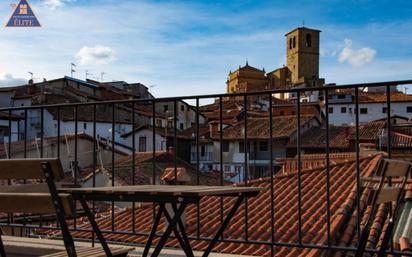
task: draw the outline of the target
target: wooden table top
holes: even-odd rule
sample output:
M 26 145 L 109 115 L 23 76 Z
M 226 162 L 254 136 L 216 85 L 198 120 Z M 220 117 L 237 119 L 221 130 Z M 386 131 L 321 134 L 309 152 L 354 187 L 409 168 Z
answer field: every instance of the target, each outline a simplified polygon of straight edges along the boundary
M 61 188 L 57 190 L 62 193 L 79 194 L 83 195 L 94 194 L 133 195 L 144 195 L 151 196 L 155 195 L 162 196 L 227 196 L 245 194 L 253 196 L 258 194 L 264 188 L 254 187 L 228 186 L 196 186 L 174 185 L 137 185 L 133 186 L 125 186 L 103 187 L 68 188 Z

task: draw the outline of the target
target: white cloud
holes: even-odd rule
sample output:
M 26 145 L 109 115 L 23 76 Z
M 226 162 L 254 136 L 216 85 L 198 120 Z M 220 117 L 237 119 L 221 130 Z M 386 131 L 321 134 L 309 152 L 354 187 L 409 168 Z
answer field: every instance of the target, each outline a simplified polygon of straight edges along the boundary
M 47 7 L 51 9 L 55 9 L 60 7 L 64 5 L 66 3 L 74 2 L 76 0 L 44 0 L 44 5 Z
M 338 59 L 340 63 L 342 63 L 346 61 L 350 63 L 352 66 L 357 67 L 363 66 L 363 65 L 372 61 L 376 55 L 377 51 L 375 49 L 368 47 L 366 47 L 358 49 L 354 49 L 352 46 L 352 40 L 350 39 L 345 39 L 344 43 L 345 45 L 341 52 L 340 51 L 339 57 Z
M 75 57 L 79 60 L 81 64 L 106 64 L 114 60 L 115 58 L 115 51 L 110 47 L 101 45 L 97 45 L 93 47 L 83 46 L 78 52 Z
M 17 78 L 12 75 L 13 74 L 7 73 L 6 74 L 0 75 L 0 86 L 11 86 L 22 85 L 27 83 L 27 80 L 22 78 Z

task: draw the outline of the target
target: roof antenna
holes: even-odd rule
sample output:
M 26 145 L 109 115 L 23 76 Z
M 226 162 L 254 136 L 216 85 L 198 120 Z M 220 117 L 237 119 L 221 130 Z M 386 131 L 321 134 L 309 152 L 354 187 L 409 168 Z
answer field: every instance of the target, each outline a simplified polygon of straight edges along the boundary
M 77 71 L 74 69 L 76 66 L 74 63 L 69 63 L 71 64 L 71 76 L 73 79 L 73 73 Z
M 85 70 L 85 80 L 89 79 L 88 78 L 88 75 L 93 75 L 87 71 L 89 70 Z

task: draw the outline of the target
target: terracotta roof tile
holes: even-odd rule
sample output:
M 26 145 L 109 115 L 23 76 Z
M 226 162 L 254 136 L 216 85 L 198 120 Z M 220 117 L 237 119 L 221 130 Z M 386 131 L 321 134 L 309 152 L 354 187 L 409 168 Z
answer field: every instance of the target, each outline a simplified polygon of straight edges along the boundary
M 329 146 L 331 150 L 337 149 L 349 151 L 350 145 L 349 138 L 353 132 L 353 127 L 343 126 L 329 126 Z M 313 127 L 301 134 L 300 142 L 301 148 L 320 149 L 324 152 L 326 148 L 326 128 Z M 297 139 L 294 139 L 287 144 L 287 148 L 297 148 Z
M 272 125 L 273 131 L 272 138 L 275 139 L 287 138 L 291 136 L 297 129 L 297 118 L 293 115 L 288 116 L 279 116 L 273 117 L 272 121 Z M 269 126 L 270 122 L 269 118 L 247 118 L 247 130 L 249 139 L 266 139 L 270 138 L 269 131 Z M 244 129 L 245 125 L 244 121 L 240 121 L 233 126 L 227 128 L 223 130 L 223 139 L 244 139 Z M 313 119 L 320 121 L 313 115 L 301 115 L 300 120 L 302 126 L 308 122 Z
M 297 173 L 291 174 L 278 174 L 273 179 L 274 201 L 271 203 L 271 190 L 265 190 L 257 197 L 248 200 L 248 228 L 249 240 L 271 241 L 271 204 L 274 206 L 274 227 L 276 242 L 296 243 L 298 230 L 298 211 Z M 330 166 L 330 188 L 331 232 L 332 240 L 342 245 L 347 245 L 357 242 L 354 238 L 356 211 L 355 205 L 356 193 L 356 163 L 353 159 Z M 302 214 L 302 239 L 303 243 L 327 244 L 326 231 L 326 179 L 324 167 L 301 172 Z M 200 232 L 202 237 L 209 237 L 214 234 L 220 222 L 220 197 L 205 197 L 200 204 Z M 239 244 L 219 242 L 214 250 L 224 253 L 241 254 L 261 256 L 270 256 L 271 251 L 270 246 L 239 243 Z M 225 232 L 224 237 L 232 239 L 245 239 L 245 205 L 242 205 Z M 143 205 L 134 212 L 136 223 L 136 230 L 140 232 L 148 232 L 152 223 L 153 208 L 149 205 Z M 279 247 L 274 247 L 275 256 L 318 256 L 322 255 L 322 250 Z M 128 231 L 132 230 L 132 214 L 130 208 L 118 212 L 115 216 L 116 229 Z M 360 166 L 362 176 L 370 176 L 382 155 L 378 155 L 360 158 Z M 195 206 L 189 206 L 186 212 L 186 223 L 188 234 L 194 237 L 197 233 L 197 211 Z M 113 235 L 108 236 L 108 240 L 144 243 L 147 237 L 135 235 Z M 264 178 L 251 181 L 247 185 L 263 187 L 267 189 L 271 188 L 271 178 Z M 201 240 L 190 241 L 194 249 L 203 250 L 206 246 L 206 242 Z M 110 228 L 110 218 L 101 218 L 98 222 L 103 225 L 102 229 Z M 234 200 L 229 198 L 224 198 L 223 205 L 225 214 Z M 168 240 L 168 247 L 178 247 L 177 240 Z M 74 232 L 75 236 L 85 237 L 84 233 Z M 380 229 L 380 222 L 376 219 L 375 228 Z M 163 218 L 159 230 L 164 229 L 164 222 Z M 365 208 L 365 201 L 362 201 L 361 209 Z M 378 242 L 376 238 L 371 238 L 372 243 Z M 89 227 L 86 223 L 80 226 Z M 342 235 L 339 231 L 345 231 Z

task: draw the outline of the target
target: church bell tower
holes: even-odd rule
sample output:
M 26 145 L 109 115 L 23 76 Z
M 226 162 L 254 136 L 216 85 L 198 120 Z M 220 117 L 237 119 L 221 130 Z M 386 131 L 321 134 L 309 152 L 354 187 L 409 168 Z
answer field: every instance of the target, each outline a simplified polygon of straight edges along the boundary
M 299 27 L 286 34 L 287 60 L 287 66 L 291 74 L 291 81 L 292 85 L 305 83 L 308 87 L 315 86 L 320 86 L 319 83 L 323 80 L 319 80 L 319 48 L 320 30 L 312 29 L 304 27 Z

